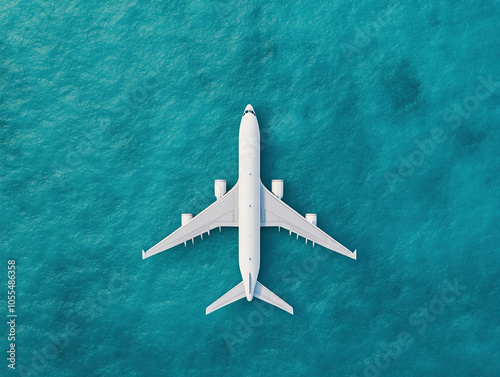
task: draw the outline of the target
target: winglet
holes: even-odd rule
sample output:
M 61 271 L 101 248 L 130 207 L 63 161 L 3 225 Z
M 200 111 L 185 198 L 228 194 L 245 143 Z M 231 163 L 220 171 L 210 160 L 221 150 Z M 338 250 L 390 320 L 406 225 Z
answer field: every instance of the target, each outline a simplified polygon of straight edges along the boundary
M 354 250 L 353 254 L 352 259 L 356 260 L 357 258 L 357 250 Z
M 147 258 L 146 253 L 143 249 L 142 251 L 142 259 L 146 259 Z

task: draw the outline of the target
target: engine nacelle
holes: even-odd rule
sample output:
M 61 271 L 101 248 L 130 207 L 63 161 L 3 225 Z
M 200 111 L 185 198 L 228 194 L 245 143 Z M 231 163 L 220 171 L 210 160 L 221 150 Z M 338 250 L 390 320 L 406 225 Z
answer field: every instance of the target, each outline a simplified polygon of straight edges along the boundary
M 306 220 L 315 226 L 317 226 L 317 214 L 307 213 L 305 216 Z
M 223 196 L 224 196 L 226 192 L 226 180 L 215 180 L 215 195 L 218 201 Z
M 181 215 L 181 222 L 182 226 L 183 226 L 189 222 L 193 217 L 193 214 L 189 213 L 184 213 L 182 214 Z
M 272 190 L 273 194 L 281 200 L 283 196 L 284 191 L 283 180 L 272 180 Z

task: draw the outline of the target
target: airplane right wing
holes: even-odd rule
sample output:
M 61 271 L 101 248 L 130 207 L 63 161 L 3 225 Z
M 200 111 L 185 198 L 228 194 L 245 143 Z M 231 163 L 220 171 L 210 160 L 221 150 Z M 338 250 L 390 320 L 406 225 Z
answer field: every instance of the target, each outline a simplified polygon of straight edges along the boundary
M 146 252 L 142 251 L 144 259 L 180 244 L 185 243 L 190 240 L 194 242 L 194 238 L 201 235 L 203 239 L 203 233 L 210 234 L 210 230 L 219 227 L 237 227 L 239 222 L 238 213 L 238 181 L 233 188 L 218 200 L 212 204 L 184 225 L 179 228 L 167 237 L 151 248 Z
M 311 223 L 282 201 L 271 192 L 261 183 L 261 227 L 270 227 L 275 226 L 287 229 L 291 234 L 292 232 L 303 237 L 307 240 L 312 241 L 313 245 L 318 244 L 324 247 L 353 259 L 356 259 L 356 250 L 352 252 L 316 226 Z

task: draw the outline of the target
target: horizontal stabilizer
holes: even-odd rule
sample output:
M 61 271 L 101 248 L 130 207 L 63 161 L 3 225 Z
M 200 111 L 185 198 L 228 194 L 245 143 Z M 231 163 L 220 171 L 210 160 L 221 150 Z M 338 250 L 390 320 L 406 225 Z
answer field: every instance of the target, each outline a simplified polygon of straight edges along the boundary
M 287 312 L 293 315 L 293 308 L 283 300 L 271 291 L 264 286 L 259 282 L 257 280 L 255 287 L 254 293 L 254 297 L 258 298 Z
M 243 281 L 237 285 L 209 306 L 206 309 L 206 315 L 207 315 L 216 310 L 231 303 L 240 299 L 246 296 Z

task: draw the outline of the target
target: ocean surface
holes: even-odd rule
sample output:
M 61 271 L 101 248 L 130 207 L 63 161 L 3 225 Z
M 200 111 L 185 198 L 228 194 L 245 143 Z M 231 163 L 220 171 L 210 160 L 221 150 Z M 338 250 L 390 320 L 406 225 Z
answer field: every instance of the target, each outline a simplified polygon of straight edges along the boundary
M 15 0 L 0 4 L 1 267 L 1 376 L 500 376 L 500 38 L 500 5 L 499 1 L 360 1 L 356 2 L 180 1 L 72 1 L 62 2 Z M 317 212 L 320 227 L 358 255 L 354 261 L 273 229 L 262 229 L 260 281 L 294 307 L 294 316 L 260 302 L 241 300 L 205 317 L 205 308 L 239 282 L 237 229 L 225 229 L 185 247 L 181 246 L 142 261 L 141 254 L 181 225 L 181 212 L 199 213 L 214 200 L 214 179 L 227 179 L 229 189 L 237 182 L 239 121 L 248 102 L 254 106 L 261 128 L 261 167 L 263 183 L 270 188 L 272 178 L 285 180 L 284 201 L 301 213 Z M 8 368 L 7 281 L 8 259 L 16 262 L 16 370 Z

